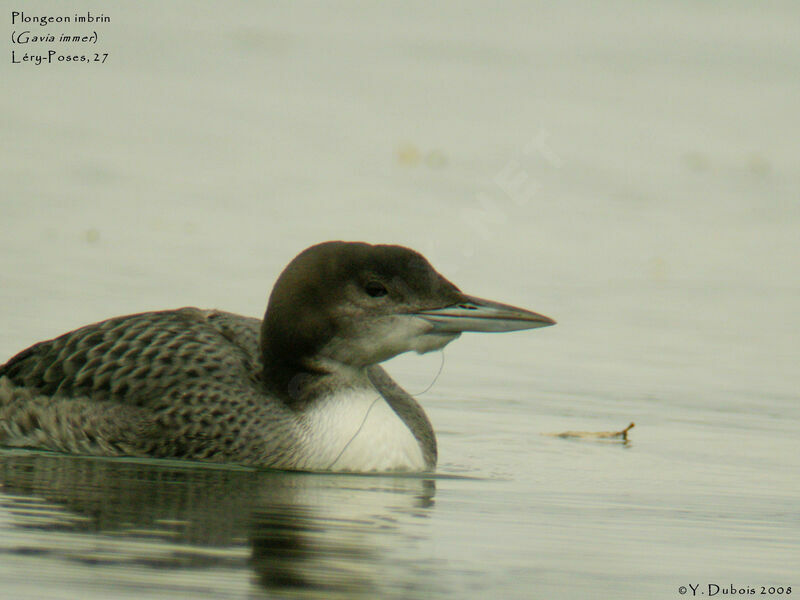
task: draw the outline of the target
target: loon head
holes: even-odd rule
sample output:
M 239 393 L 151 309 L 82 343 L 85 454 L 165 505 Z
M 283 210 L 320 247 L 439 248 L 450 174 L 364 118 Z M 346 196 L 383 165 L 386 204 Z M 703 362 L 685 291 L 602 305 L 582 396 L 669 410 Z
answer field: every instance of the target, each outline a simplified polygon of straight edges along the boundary
M 341 367 L 363 368 L 408 351 L 422 353 L 440 349 L 466 331 L 499 332 L 536 328 L 555 324 L 552 319 L 530 311 L 466 295 L 436 271 L 421 254 L 401 246 L 332 241 L 312 246 L 295 257 L 278 278 L 271 294 L 262 327 L 261 338 L 265 374 L 274 378 L 282 373 L 281 383 L 299 372 L 326 372 Z

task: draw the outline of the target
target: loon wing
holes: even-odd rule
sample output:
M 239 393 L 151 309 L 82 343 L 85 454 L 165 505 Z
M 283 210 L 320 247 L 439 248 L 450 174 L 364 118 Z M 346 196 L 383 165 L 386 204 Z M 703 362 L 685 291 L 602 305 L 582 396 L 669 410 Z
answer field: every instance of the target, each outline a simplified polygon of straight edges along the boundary
M 220 312 L 186 308 L 180 310 L 145 313 L 116 318 L 90 325 L 28 348 L 0 367 L 0 444 L 109 456 L 175 457 L 281 466 L 292 464 L 292 413 L 279 402 L 266 402 L 257 382 L 260 363 L 258 352 L 259 320 Z
M 240 381 L 249 377 L 257 368 L 257 328 L 249 327 L 255 320 L 219 312 L 185 308 L 177 310 L 144 313 L 114 318 L 80 328 L 49 341 L 39 343 L 21 352 L 0 368 L 0 377 L 5 376 L 14 384 L 39 395 L 87 398 L 100 401 L 112 400 L 139 406 L 152 405 L 187 383 L 208 377 L 217 381 Z

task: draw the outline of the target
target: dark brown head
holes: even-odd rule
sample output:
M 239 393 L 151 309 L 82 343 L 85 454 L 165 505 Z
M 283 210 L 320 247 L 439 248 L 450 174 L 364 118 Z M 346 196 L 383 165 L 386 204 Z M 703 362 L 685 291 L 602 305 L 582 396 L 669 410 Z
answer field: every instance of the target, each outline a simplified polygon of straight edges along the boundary
M 297 373 L 327 371 L 339 365 L 358 368 L 381 362 L 406 351 L 426 352 L 439 349 L 458 337 L 462 331 L 508 331 L 549 325 L 554 321 L 535 313 L 467 296 L 435 270 L 422 255 L 408 248 L 399 246 L 333 241 L 312 246 L 296 256 L 279 277 L 272 291 L 262 328 L 262 346 L 266 376 L 275 378 L 280 372 L 289 377 Z

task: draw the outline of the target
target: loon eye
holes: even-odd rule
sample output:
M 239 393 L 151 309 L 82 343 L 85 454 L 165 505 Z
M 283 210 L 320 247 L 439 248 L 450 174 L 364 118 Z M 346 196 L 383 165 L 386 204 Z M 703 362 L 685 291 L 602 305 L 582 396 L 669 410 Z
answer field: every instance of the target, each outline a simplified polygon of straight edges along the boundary
M 370 296 L 375 298 L 380 297 L 386 296 L 388 292 L 386 288 L 382 283 L 375 281 L 371 281 L 366 284 L 365 288 L 365 292 Z

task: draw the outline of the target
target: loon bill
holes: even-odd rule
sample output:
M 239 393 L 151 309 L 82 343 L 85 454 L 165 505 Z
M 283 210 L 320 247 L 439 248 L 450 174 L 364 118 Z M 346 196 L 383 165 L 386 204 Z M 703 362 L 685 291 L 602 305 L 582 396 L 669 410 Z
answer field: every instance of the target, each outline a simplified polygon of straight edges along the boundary
M 294 470 L 363 472 L 368 471 L 432 471 L 436 467 L 437 447 L 434 431 L 422 407 L 377 364 L 406 351 L 422 353 L 440 349 L 466 331 L 506 332 L 554 325 L 553 319 L 526 310 L 465 295 L 415 251 L 399 246 L 333 241 L 311 246 L 293 259 L 275 282 L 263 320 L 212 310 L 185 308 L 111 318 L 31 346 L 0 366 L 0 444 L 93 455 L 183 458 Z

